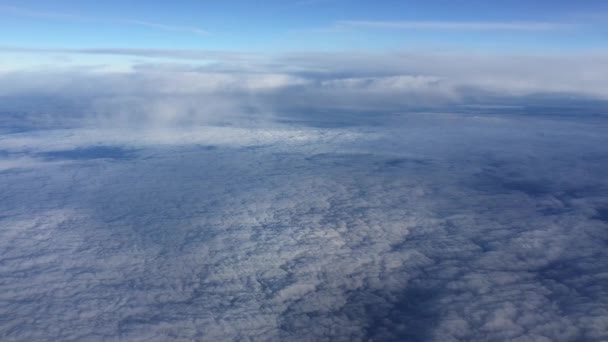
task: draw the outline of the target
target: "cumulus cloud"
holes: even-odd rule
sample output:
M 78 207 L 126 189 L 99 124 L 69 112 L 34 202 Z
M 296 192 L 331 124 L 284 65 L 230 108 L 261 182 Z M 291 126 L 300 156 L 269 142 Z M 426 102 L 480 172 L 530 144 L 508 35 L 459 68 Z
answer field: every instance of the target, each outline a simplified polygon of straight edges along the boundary
M 67 53 L 137 55 L 148 58 L 161 57 L 185 58 L 204 61 L 204 64 L 171 64 L 147 63 L 136 65 L 131 72 L 106 72 L 96 69 L 66 69 L 52 72 L 30 71 L 3 72 L 0 76 L 0 96 L 43 95 L 47 96 L 89 98 L 91 108 L 88 112 L 93 116 L 99 112 L 165 112 L 169 121 L 188 121 L 200 117 L 204 123 L 211 117 L 241 116 L 251 111 L 271 115 L 278 111 L 284 113 L 296 107 L 314 109 L 377 109 L 397 111 L 417 107 L 438 107 L 457 104 L 509 104 L 528 101 L 532 97 L 546 100 L 577 98 L 603 101 L 608 99 L 607 67 L 608 59 L 602 54 L 558 57 L 544 56 L 515 56 L 444 54 L 410 54 L 406 53 L 384 54 L 289 54 L 278 56 L 250 56 L 235 53 L 226 55 L 222 52 L 154 50 L 106 50 L 64 51 Z M 172 103 L 161 108 L 154 108 L 154 102 Z M 121 110 L 115 110 L 118 104 L 124 105 Z M 104 103 L 108 103 L 109 109 L 102 108 Z M 167 108 L 175 108 L 175 114 Z
M 285 74 L 235 74 L 211 72 L 169 71 L 149 71 L 126 73 L 112 73 L 81 71 L 40 73 L 20 72 L 5 74 L 0 82 L 0 93 L 7 98 L 30 97 L 34 99 L 51 97 L 68 102 L 78 99 L 81 103 L 77 113 L 54 113 L 52 119 L 62 122 L 79 117 L 81 125 L 128 126 L 145 128 L 149 126 L 177 126 L 195 123 L 226 123 L 241 117 L 244 122 L 263 119 L 265 114 L 260 112 L 255 118 L 243 116 L 249 111 L 267 107 L 271 104 L 262 101 L 264 97 L 277 90 L 303 84 L 308 81 L 299 77 Z M 37 113 L 24 113 L 24 115 L 37 115 Z
M 322 340 L 454 341 L 463 340 L 607 340 L 606 231 L 608 203 L 606 118 L 603 103 L 602 78 L 591 71 L 606 62 L 601 55 L 584 64 L 580 58 L 521 57 L 515 58 L 396 55 L 386 56 L 292 55 L 244 64 L 235 60 L 206 65 L 143 65 L 126 74 L 81 70 L 5 73 L 0 76 L 0 189 L 0 307 L 0 337 L 4 340 L 123 340 L 128 341 L 203 340 L 317 341 Z M 571 111 L 543 107 L 557 102 L 563 92 L 588 99 Z
M 359 128 L 316 128 L 305 126 L 230 128 L 211 128 L 170 144 L 159 145 L 153 137 L 133 136 L 76 130 L 13 133 L 3 137 L 1 146 L 8 153 L 48 161 L 34 168 L 7 169 L 2 176 L 2 247 L 0 274 L 9 281 L 2 284 L 2 337 L 17 340 L 74 339 L 101 340 L 219 340 L 448 340 L 601 340 L 606 338 L 606 290 L 602 278 L 607 269 L 605 250 L 606 223 L 597 219 L 597 211 L 607 207 L 605 171 L 608 160 L 602 147 L 607 140 L 595 121 L 538 117 L 454 115 L 426 113 L 398 116 L 388 125 Z M 124 148 L 86 149 L 100 139 Z

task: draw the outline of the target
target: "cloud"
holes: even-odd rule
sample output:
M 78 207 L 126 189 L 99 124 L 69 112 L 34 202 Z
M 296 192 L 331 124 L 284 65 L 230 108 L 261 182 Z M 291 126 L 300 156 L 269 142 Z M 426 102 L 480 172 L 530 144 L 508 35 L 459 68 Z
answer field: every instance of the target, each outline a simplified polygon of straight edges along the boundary
M 334 0 L 299 0 L 294 3 L 295 6 L 309 6 L 327 3 L 329 2 L 336 1 Z
M 487 91 L 508 96 L 519 96 L 537 93 L 569 93 L 601 98 L 607 98 L 606 85 L 601 79 L 602 71 L 608 60 L 605 54 L 551 56 L 547 55 L 510 55 L 463 53 L 410 53 L 405 52 L 389 54 L 349 54 L 345 53 L 309 54 L 290 54 L 280 58 L 281 64 L 299 68 L 300 72 L 312 74 L 322 77 L 351 77 L 355 75 L 359 77 L 389 77 L 397 75 L 407 75 L 437 77 L 459 88 L 467 88 L 471 93 Z
M 336 26 L 341 27 L 361 28 L 370 29 L 388 29 L 411 30 L 459 30 L 482 31 L 538 31 L 561 30 L 573 27 L 565 24 L 542 22 L 476 22 L 438 21 L 377 21 L 355 20 L 343 20 L 335 23 Z
M 409 53 L 293 53 L 274 56 L 225 52 L 133 49 L 5 49 L 14 53 L 108 54 L 149 58 L 128 72 L 109 72 L 90 67 L 20 70 L 0 73 L 0 294 L 0 340 L 162 341 L 166 340 L 363 341 L 608 340 L 607 281 L 608 268 L 607 228 L 608 188 L 607 123 L 608 72 L 606 55 L 543 56 Z M 167 64 L 157 58 L 182 59 Z
M 127 19 L 121 19 L 119 20 L 115 20 L 115 22 L 141 26 L 160 30 L 171 31 L 189 33 L 202 36 L 210 35 L 208 31 L 197 28 L 180 26 L 171 25 L 155 23 L 146 21 Z
M 226 61 L 245 60 L 254 60 L 261 57 L 258 54 L 246 52 L 214 50 L 193 50 L 171 49 L 131 48 L 91 48 L 85 49 L 47 48 L 48 49 L 34 48 L 6 47 L 0 47 L 0 51 L 4 52 L 13 53 L 40 54 L 62 54 L 85 55 L 131 56 L 135 57 L 158 58 L 180 59 L 187 60 L 222 60 Z
M 247 339 L 270 340 L 428 340 L 432 341 L 506 339 L 539 340 L 606 339 L 606 297 L 602 276 L 607 271 L 604 222 L 593 218 L 607 205 L 603 126 L 589 116 L 573 118 L 503 115 L 480 118 L 474 115 L 412 114 L 393 114 L 385 124 L 356 127 L 321 128 L 298 124 L 254 127 L 206 127 L 165 145 L 149 133 L 126 130 L 70 129 L 3 134 L 0 149 L 32 158 L 55 156 L 35 167 L 5 170 L 0 180 L 5 201 L 1 201 L 0 275 L 12 281 L 0 284 L 0 313 L 8 317 L 0 322 L 0 337 L 17 340 L 71 339 L 136 341 L 176 339 L 215 340 Z M 100 142 L 121 146 L 93 148 L 112 155 L 129 148 L 129 158 L 83 158 L 81 154 Z M 518 181 L 548 189 L 540 195 L 509 184 Z
M 605 56 L 509 56 L 441 54 L 293 54 L 226 58 L 212 63 L 162 63 L 153 58 L 127 72 L 109 72 L 97 69 L 25 70 L 0 73 L 0 213 L 0 277 L 11 280 L 0 285 L 0 338 L 7 340 L 239 340 L 489 340 L 606 340 L 606 296 L 602 276 L 608 272 L 604 212 L 608 205 L 605 102 L 606 94 Z M 210 58 L 214 53 L 195 51 L 99 49 L 73 53 L 112 53 L 159 57 Z
M 86 18 L 76 14 L 68 13 L 64 13 L 49 11 L 43 11 L 25 8 L 14 6 L 0 5 L 0 11 L 10 14 L 21 16 L 42 18 L 62 20 L 82 20 Z
M 2 121 L 6 127 L 71 127 L 96 124 L 104 126 L 155 127 L 207 124 L 250 124 L 259 120 L 281 121 L 306 119 L 302 113 L 311 116 L 326 110 L 383 113 L 407 111 L 415 109 L 449 110 L 454 106 L 508 106 L 534 103 L 561 111 L 577 101 L 587 103 L 601 112 L 601 103 L 608 98 L 608 74 L 602 73 L 608 61 L 604 55 L 555 57 L 547 56 L 520 56 L 409 54 L 405 53 L 387 54 L 288 54 L 280 56 L 264 56 L 228 55 L 222 59 L 223 52 L 155 50 L 72 50 L 76 53 L 112 53 L 148 56 L 181 56 L 185 58 L 216 58 L 217 62 L 195 63 L 155 63 L 137 64 L 130 72 L 108 72 L 101 69 L 25 70 L 0 73 L 0 92 L 5 106 L 22 106 L 29 101 L 29 108 L 42 103 L 49 109 L 43 114 L 36 110 L 3 116 Z M 48 107 L 49 97 L 57 108 Z
M 175 25 L 170 25 L 162 23 L 158 23 L 135 19 L 129 19 L 105 18 L 95 17 L 78 14 L 67 13 L 48 11 L 43 11 L 19 7 L 13 6 L 0 6 L 0 11 L 10 15 L 14 15 L 28 17 L 42 18 L 54 20 L 71 21 L 90 23 L 139 26 L 157 30 L 179 32 L 202 36 L 208 36 L 209 32 L 199 28 Z
M 360 52 L 312 53 L 288 53 L 275 55 L 234 51 L 143 49 L 120 49 L 116 48 L 94 49 L 33 49 L 4 47 L 3 52 L 30 54 L 97 55 L 135 56 L 150 59 L 182 60 L 181 64 L 153 63 L 148 61 L 133 65 L 138 72 L 149 72 L 157 69 L 233 75 L 238 74 L 258 75 L 271 74 L 289 78 L 308 79 L 308 83 L 336 81 L 346 87 L 349 79 L 375 79 L 379 82 L 393 82 L 399 79 L 437 80 L 443 86 L 434 88 L 453 99 L 455 93 L 467 97 L 471 95 L 483 97 L 489 94 L 508 97 L 518 97 L 539 94 L 556 94 L 560 96 L 583 96 L 601 99 L 608 99 L 607 75 L 603 72 L 608 64 L 608 55 L 602 52 L 558 56 L 552 55 L 487 54 L 477 53 L 423 53 L 419 52 L 369 53 Z M 429 88 L 429 96 L 434 90 Z

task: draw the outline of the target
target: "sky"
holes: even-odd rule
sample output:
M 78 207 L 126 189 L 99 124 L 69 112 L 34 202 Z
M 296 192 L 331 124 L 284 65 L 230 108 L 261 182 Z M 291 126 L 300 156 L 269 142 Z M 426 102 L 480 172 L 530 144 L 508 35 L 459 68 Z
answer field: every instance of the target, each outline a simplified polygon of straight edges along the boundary
M 608 3 L 601 1 L 360 1 L 333 0 L 254 1 L 0 1 L 0 340 L 5 341 L 552 341 L 608 341 L 608 133 Z
M 267 1 L 262 5 L 249 1 L 173 1 L 169 3 L 153 3 L 137 1 L 52 1 L 29 0 L 16 2 L 3 0 L 0 4 L 0 30 L 5 33 L 0 40 L 1 48 L 52 48 L 56 49 L 95 48 L 146 48 L 192 50 L 222 50 L 279 53 L 288 51 L 369 50 L 376 51 L 421 49 L 433 51 L 473 50 L 486 52 L 539 53 L 548 51 L 567 53 L 605 49 L 608 26 L 608 5 L 603 1 L 534 1 L 512 0 L 496 2 L 480 1 L 383 1 L 311 0 Z

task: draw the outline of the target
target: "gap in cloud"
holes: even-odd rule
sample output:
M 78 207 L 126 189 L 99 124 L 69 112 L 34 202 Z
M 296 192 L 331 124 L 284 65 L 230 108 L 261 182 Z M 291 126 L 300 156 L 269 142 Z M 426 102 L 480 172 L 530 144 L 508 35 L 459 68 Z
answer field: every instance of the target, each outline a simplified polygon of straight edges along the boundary
M 101 159 L 124 160 L 134 159 L 136 150 L 123 147 L 113 146 L 91 146 L 87 147 L 79 147 L 74 149 L 42 152 L 36 155 L 47 160 L 88 160 Z
M 608 223 L 608 207 L 604 207 L 596 209 L 596 215 L 591 218 L 602 221 Z

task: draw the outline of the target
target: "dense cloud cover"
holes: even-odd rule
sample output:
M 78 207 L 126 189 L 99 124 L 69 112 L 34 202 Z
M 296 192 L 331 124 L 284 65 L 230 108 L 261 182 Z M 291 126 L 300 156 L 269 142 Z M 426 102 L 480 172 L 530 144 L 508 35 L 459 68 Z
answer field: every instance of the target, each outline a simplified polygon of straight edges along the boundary
M 15 100 L 27 103 L 34 112 L 49 106 L 49 98 L 55 102 L 64 101 L 57 108 L 61 113 L 51 116 L 45 110 L 43 118 L 27 116 L 35 126 L 52 120 L 61 125 L 145 126 L 156 125 L 161 127 L 234 121 L 240 125 L 246 120 L 260 121 L 276 115 L 283 116 L 302 110 L 331 111 L 337 110 L 374 112 L 445 108 L 452 109 L 456 105 L 526 105 L 539 101 L 546 105 L 565 101 L 608 101 L 608 54 L 561 56 L 527 56 L 408 54 L 327 53 L 323 54 L 292 54 L 270 57 L 222 56 L 196 64 L 153 64 L 154 59 L 135 65 L 132 72 L 108 72 L 100 65 L 74 68 L 0 72 L 0 95 L 3 107 Z M 155 56 L 160 52 L 147 50 L 103 51 L 92 50 L 87 53 L 132 53 L 143 57 Z M 23 118 L 19 117 L 11 126 L 22 125 Z M 43 98 L 42 103 L 31 104 L 34 98 Z M 182 53 L 166 51 L 180 57 Z M 66 123 L 69 118 L 78 122 Z
M 535 341 L 608 340 L 608 179 L 605 175 L 608 162 L 604 90 L 577 88 L 554 81 L 569 74 L 542 76 L 539 70 L 529 74 L 539 82 L 516 86 L 474 82 L 436 67 L 439 73 L 406 72 L 407 65 L 382 71 L 370 62 L 336 64 L 328 56 L 308 66 L 292 55 L 287 62 L 246 67 L 216 65 L 203 67 L 143 66 L 133 73 L 105 73 L 74 70 L 41 74 L 13 73 L 0 76 L 2 127 L 0 146 L 0 330 L 1 340 L 119 340 L 132 341 L 169 340 L 415 341 L 502 340 Z M 498 83 L 508 77 L 489 66 L 501 64 L 493 60 L 487 67 Z

